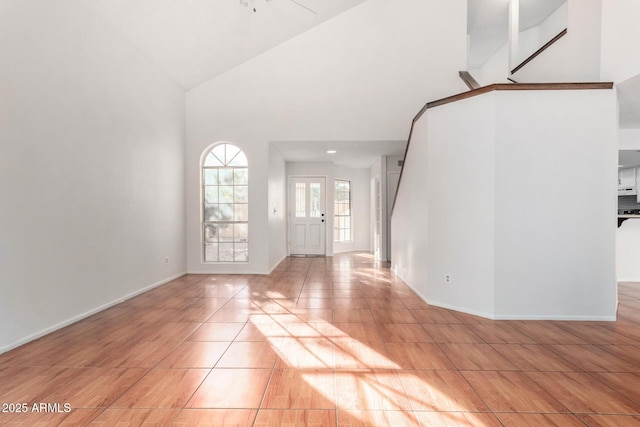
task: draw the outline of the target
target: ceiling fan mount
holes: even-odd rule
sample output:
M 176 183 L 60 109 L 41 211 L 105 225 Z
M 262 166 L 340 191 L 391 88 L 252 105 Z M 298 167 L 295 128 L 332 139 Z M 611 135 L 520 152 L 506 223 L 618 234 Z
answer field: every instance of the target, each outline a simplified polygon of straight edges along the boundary
M 255 5 L 255 1 L 257 0 L 239 0 L 240 5 L 247 7 L 251 7 L 253 11 L 253 12 L 257 12 L 256 6 Z M 288 0 L 291 2 L 311 13 L 317 15 L 317 12 L 307 6 L 303 4 L 297 0 Z M 272 0 L 264 0 L 268 2 Z

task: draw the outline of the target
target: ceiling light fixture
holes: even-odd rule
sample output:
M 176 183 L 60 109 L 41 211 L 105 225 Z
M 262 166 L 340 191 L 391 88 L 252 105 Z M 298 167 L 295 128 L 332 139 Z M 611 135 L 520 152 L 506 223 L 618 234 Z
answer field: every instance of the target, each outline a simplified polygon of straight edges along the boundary
M 326 153 L 329 154 L 335 154 L 338 152 L 335 150 L 327 150 Z

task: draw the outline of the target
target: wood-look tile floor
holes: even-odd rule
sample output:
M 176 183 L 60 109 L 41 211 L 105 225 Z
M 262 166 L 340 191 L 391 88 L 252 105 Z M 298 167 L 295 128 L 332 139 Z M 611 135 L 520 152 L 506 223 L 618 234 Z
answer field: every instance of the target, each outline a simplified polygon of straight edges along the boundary
M 288 258 L 270 275 L 188 275 L 0 356 L 0 402 L 7 411 L 25 402 L 28 413 L 0 412 L 0 425 L 68 425 L 281 426 L 640 426 L 640 283 L 619 284 L 619 317 L 617 322 L 494 321 L 427 305 L 370 254 L 344 254 L 325 258 Z M 40 412 L 34 410 L 33 404 L 51 404 Z

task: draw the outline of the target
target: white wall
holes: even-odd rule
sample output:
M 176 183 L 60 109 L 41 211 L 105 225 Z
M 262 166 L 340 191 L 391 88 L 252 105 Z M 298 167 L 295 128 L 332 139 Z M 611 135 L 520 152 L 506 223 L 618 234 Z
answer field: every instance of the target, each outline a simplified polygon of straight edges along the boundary
M 479 68 L 470 70 L 471 75 L 479 82 L 480 86 L 484 86 L 495 83 L 508 83 L 507 78 L 510 74 L 508 45 L 505 44 L 497 51 Z
M 184 273 L 186 269 L 184 251 L 184 93 L 80 2 L 70 1 L 4 0 L 0 7 L 0 193 L 3 207 L 0 216 L 0 352 L 25 342 L 144 289 Z
M 496 203 L 495 207 L 496 241 L 496 313 L 501 317 L 556 318 L 614 320 L 616 310 L 615 239 L 617 204 L 617 113 L 615 91 L 610 90 L 555 92 L 549 91 L 498 93 L 496 149 Z
M 326 221 L 326 233 L 325 237 L 326 247 L 326 255 L 331 256 L 337 253 L 356 251 L 368 251 L 370 247 L 370 207 L 369 169 L 355 169 L 337 165 L 329 162 L 287 162 L 286 174 L 288 178 L 292 176 L 315 176 L 326 177 L 326 207 L 325 211 Z M 351 181 L 352 211 L 352 242 L 339 243 L 334 241 L 333 235 L 334 219 L 334 179 L 342 179 Z
M 534 82 L 555 82 L 600 81 L 601 24 L 602 0 L 568 0 L 568 30 L 567 34 L 512 76 L 519 83 Z
M 269 225 L 269 270 L 274 269 L 281 260 L 287 256 L 287 190 L 286 163 L 280 152 L 274 145 L 270 145 L 269 152 L 269 179 L 268 183 L 269 189 L 268 205 Z
M 519 32 L 518 37 L 517 59 L 514 64 L 509 64 L 509 47 L 507 42 L 499 49 L 480 67 L 469 71 L 482 86 L 494 83 L 508 83 L 507 77 L 509 77 L 510 70 L 514 68 L 554 37 L 563 29 L 568 27 L 569 2 L 567 1 L 549 16 L 539 25 Z M 543 81 L 534 79 L 547 79 L 548 68 L 556 72 L 555 67 L 565 67 L 574 65 L 565 62 L 563 57 L 557 55 L 550 59 L 543 59 L 551 50 L 558 49 L 559 41 L 554 46 L 533 61 L 539 61 L 546 65 L 537 65 L 537 71 L 533 74 L 528 74 L 523 71 L 519 71 L 513 76 L 514 80 L 521 82 L 530 81 Z M 590 31 L 591 27 L 583 27 L 581 23 L 574 25 L 570 33 L 576 40 L 568 49 L 574 49 L 576 44 L 586 31 Z M 572 8 L 575 17 L 586 15 L 593 19 L 591 15 L 594 11 L 589 8 L 589 13 L 583 12 L 581 5 L 575 4 Z M 590 38 L 586 41 L 594 41 L 594 33 L 589 33 Z M 576 77 L 582 74 L 585 70 L 576 71 Z M 559 64 L 548 63 L 552 60 L 563 62 Z M 596 63 L 591 63 L 590 66 L 596 66 Z M 571 81 L 570 77 L 562 77 Z M 530 67 L 531 63 L 525 67 Z
M 640 129 L 619 129 L 619 150 L 640 150 Z
M 427 140 L 428 122 L 427 117 L 423 116 L 414 126 L 407 156 L 404 163 L 402 176 L 396 196 L 396 201 L 391 221 L 393 236 L 391 244 L 391 251 L 393 255 L 391 262 L 391 268 L 399 277 L 419 294 L 427 299 L 427 274 L 429 266 L 428 253 L 428 246 L 429 238 L 427 226 L 429 219 L 429 202 L 425 188 L 426 161 L 429 152 Z
M 640 14 L 640 3 L 636 0 L 602 0 L 602 48 L 601 73 L 603 81 L 612 81 L 619 83 L 640 74 L 640 56 L 636 52 L 634 45 L 640 37 L 640 26 L 638 26 L 638 18 Z
M 538 48 L 546 43 L 568 26 L 569 2 L 567 1 L 559 7 L 539 25 L 539 44 Z
M 393 217 L 392 267 L 400 277 L 432 304 L 495 318 L 614 320 L 616 307 L 615 247 L 617 154 L 617 121 L 615 91 L 591 91 L 515 91 L 495 92 L 431 109 L 416 123 Z M 444 284 L 445 274 L 451 274 L 452 284 Z M 459 125 L 463 116 L 465 126 Z
M 568 27 L 569 2 L 565 2 L 552 13 L 541 23 L 537 26 L 520 32 L 519 37 L 518 55 L 519 61 L 513 66 L 515 66 L 526 59 L 563 30 Z
M 536 26 L 518 33 L 518 48 L 517 50 L 518 56 L 514 64 L 512 64 L 512 69 L 530 56 L 549 40 L 541 41 L 540 30 L 540 26 Z
M 493 311 L 493 285 L 494 281 L 493 248 L 494 225 L 492 219 L 494 199 L 494 174 L 495 164 L 493 142 L 494 138 L 495 110 L 490 95 L 483 98 L 474 98 L 449 108 L 436 108 L 429 112 L 427 142 L 429 151 L 426 161 L 426 175 L 423 183 L 429 196 L 427 231 L 428 236 L 427 253 L 429 268 L 427 275 L 427 296 L 434 304 L 454 308 L 466 307 L 466 311 L 485 316 Z M 445 277 L 448 273 L 452 279 L 450 284 L 445 283 Z M 460 117 L 464 117 L 465 126 L 460 126 Z
M 385 0 L 369 0 L 202 85 L 187 93 L 187 138 L 186 161 L 188 271 L 193 272 L 267 272 L 269 265 L 268 232 L 268 205 L 268 141 L 353 140 L 401 140 L 406 138 L 411 118 L 426 101 L 456 93 L 459 86 L 458 70 L 464 69 L 466 48 L 466 0 L 410 0 L 392 2 Z M 250 260 L 248 264 L 236 265 L 202 264 L 200 244 L 199 160 L 204 148 L 220 140 L 231 141 L 247 152 L 250 169 Z
M 492 93 L 430 110 L 415 125 L 409 153 L 407 157 L 392 219 L 392 269 L 431 304 L 491 317 L 494 311 L 493 300 L 493 261 L 494 143 L 495 110 Z M 444 278 L 448 273 L 452 278 L 451 284 L 446 284 Z M 465 126 L 460 126 L 460 117 L 464 117 Z
M 538 26 L 521 32 L 518 37 L 519 43 L 518 53 L 519 61 L 509 67 L 508 48 L 507 43 L 502 47 L 479 68 L 470 71 L 481 85 L 507 82 L 508 72 L 560 32 L 564 27 L 568 27 L 568 33 L 547 50 L 514 74 L 512 78 L 520 83 L 533 82 L 553 82 L 600 81 L 600 50 L 601 0 L 569 0 Z

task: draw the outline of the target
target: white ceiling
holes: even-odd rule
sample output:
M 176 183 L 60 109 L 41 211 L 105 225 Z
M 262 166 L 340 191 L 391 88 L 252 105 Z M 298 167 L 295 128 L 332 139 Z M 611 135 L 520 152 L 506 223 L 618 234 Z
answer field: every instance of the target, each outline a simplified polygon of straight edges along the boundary
M 81 0 L 88 7 L 96 11 L 132 45 L 186 90 L 190 89 L 307 30 L 366 0 L 247 0 L 255 3 L 255 13 L 251 7 L 242 6 L 239 0 Z
M 281 153 L 286 161 L 293 162 L 333 162 L 334 164 L 353 168 L 368 168 L 381 156 L 403 156 L 407 141 L 310 141 L 298 142 L 287 141 L 285 142 L 273 142 L 272 145 L 276 147 Z M 336 154 L 328 154 L 326 150 L 337 150 Z
M 96 11 L 131 44 L 187 91 L 194 87 L 359 4 L 366 0 L 80 0 L 88 7 Z M 468 64 L 472 69 L 481 64 L 506 42 L 508 25 L 508 0 L 468 0 L 468 30 L 473 46 Z M 520 0 L 521 30 L 537 25 L 567 0 Z M 252 7 L 242 6 L 240 1 L 254 3 L 255 13 Z
M 241 5 L 241 0 L 78 0 L 95 11 L 128 42 L 183 88 L 188 90 L 365 1 L 361 0 L 245 0 L 254 3 L 254 8 Z M 359 168 L 369 167 L 379 155 L 402 155 L 405 143 L 395 141 L 317 142 L 279 142 L 275 144 L 288 161 L 332 161 L 337 164 Z M 475 44 L 470 53 L 469 66 L 478 66 L 506 42 L 508 25 L 508 0 L 468 0 L 468 32 Z M 617 85 L 620 101 L 620 127 L 625 128 L 640 128 L 640 95 L 640 77 Z M 520 28 L 525 29 L 538 24 L 567 0 L 520 0 L 521 21 Z M 326 155 L 326 150 L 334 147 L 339 150 L 337 155 Z

